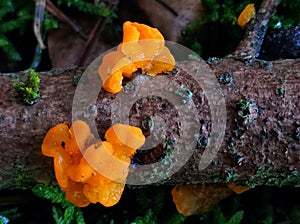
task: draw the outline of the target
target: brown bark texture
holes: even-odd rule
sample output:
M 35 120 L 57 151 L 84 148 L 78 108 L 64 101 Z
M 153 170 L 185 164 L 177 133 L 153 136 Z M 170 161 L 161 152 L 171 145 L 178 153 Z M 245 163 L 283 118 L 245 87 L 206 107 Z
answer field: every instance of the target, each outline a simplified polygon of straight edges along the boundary
M 198 144 L 191 158 L 171 177 L 159 182 L 158 184 L 199 183 L 219 183 L 232 182 L 248 185 L 252 187 L 259 185 L 284 186 L 299 186 L 300 159 L 300 60 L 279 60 L 270 62 L 255 60 L 250 64 L 245 63 L 232 57 L 228 57 L 220 60 L 210 61 L 209 66 L 213 71 L 220 85 L 226 101 L 227 118 L 225 136 L 215 158 L 211 161 L 209 166 L 203 170 L 199 170 L 198 164 L 210 138 L 211 126 L 211 119 L 209 106 L 203 90 L 200 85 L 195 85 L 193 78 L 185 71 L 193 71 L 193 63 L 187 65 L 187 70 L 178 68 L 178 73 L 166 75 L 171 79 L 187 87 L 193 94 L 192 99 L 200 116 Z M 83 72 L 84 68 L 73 68 L 40 73 L 41 82 L 40 87 L 41 98 L 34 106 L 23 105 L 12 83 L 26 78 L 26 73 L 22 72 L 14 74 L 0 74 L 0 91 L 2 92 L 0 102 L 0 190 L 18 188 L 29 188 L 35 183 L 48 183 L 54 180 L 52 158 L 48 158 L 42 155 L 41 146 L 43 138 L 49 129 L 58 123 L 65 122 L 72 123 L 72 103 L 77 80 Z M 181 119 L 171 105 L 163 99 L 147 97 L 132 104 L 130 119 L 131 124 L 142 128 L 144 134 L 148 137 L 151 128 L 143 122 L 155 113 L 162 117 L 167 123 L 166 138 L 176 139 Z M 111 124 L 111 115 L 110 106 L 116 97 L 101 90 L 96 105 L 96 122 L 100 138 Z M 149 164 L 163 159 L 167 154 L 172 153 L 171 149 L 160 144 L 151 150 L 138 152 L 132 160 L 132 164 Z

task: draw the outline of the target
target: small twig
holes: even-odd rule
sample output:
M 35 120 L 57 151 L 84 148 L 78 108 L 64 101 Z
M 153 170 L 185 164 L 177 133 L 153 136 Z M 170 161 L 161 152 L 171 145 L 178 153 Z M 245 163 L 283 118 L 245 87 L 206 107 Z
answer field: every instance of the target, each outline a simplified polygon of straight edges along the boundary
M 88 36 L 88 38 L 84 45 L 82 53 L 79 56 L 75 64 L 77 66 L 81 66 L 84 62 L 87 54 L 89 50 L 89 48 L 91 44 L 94 39 L 97 32 L 98 31 L 100 30 L 100 32 L 103 30 L 99 28 L 103 26 L 105 19 L 101 17 L 101 18 L 98 19 L 92 30 Z
M 261 5 L 259 10 L 254 19 L 250 21 L 247 25 L 244 37 L 233 54 L 235 56 L 245 61 L 251 61 L 257 57 L 258 57 L 264 38 L 268 25 L 270 18 L 271 18 L 280 2 L 280 0 L 264 0 Z
M 37 69 L 40 64 L 42 56 L 42 50 L 43 50 L 38 44 L 35 49 L 34 56 L 34 57 L 31 64 L 30 68 L 35 69 Z
M 95 37 L 98 32 L 100 33 L 103 31 L 105 23 L 105 17 L 100 17 L 97 21 L 90 33 L 89 32 L 88 38 L 84 45 L 82 52 L 79 56 L 75 64 L 75 66 L 79 66 L 83 65 L 85 61 L 91 45 L 92 44 Z M 112 1 L 107 5 L 109 9 L 110 9 L 114 10 L 117 6 L 119 2 L 118 0 L 114 0 L 116 1 Z
M 60 10 L 49 0 L 46 0 L 46 8 L 48 12 L 49 12 L 57 18 L 69 25 L 73 30 L 81 36 L 82 37 L 80 38 L 87 39 L 87 37 L 85 33 L 81 27 L 76 24 Z
M 103 31 L 106 19 L 105 17 L 100 17 L 97 21 L 93 28 L 90 32 L 88 36 L 87 40 L 84 45 L 82 52 L 79 56 L 75 64 L 75 66 L 79 66 L 83 65 L 86 59 L 86 57 L 89 51 L 90 47 L 98 32 L 100 33 Z M 112 10 L 115 10 L 119 3 L 119 0 L 111 0 L 111 1 L 107 3 L 107 7 Z M 95 3 L 95 4 L 97 8 L 96 0 Z
M 169 11 L 175 16 L 178 16 L 178 14 L 173 8 L 163 1 L 161 0 L 156 0 L 156 1 Z
M 41 35 L 41 24 L 43 20 L 44 16 L 45 2 L 45 0 L 39 0 L 41 1 L 36 1 L 35 6 L 35 12 L 33 28 L 34 28 L 34 33 L 37 39 L 39 47 L 42 49 L 45 49 L 46 47 L 43 42 L 43 39 Z

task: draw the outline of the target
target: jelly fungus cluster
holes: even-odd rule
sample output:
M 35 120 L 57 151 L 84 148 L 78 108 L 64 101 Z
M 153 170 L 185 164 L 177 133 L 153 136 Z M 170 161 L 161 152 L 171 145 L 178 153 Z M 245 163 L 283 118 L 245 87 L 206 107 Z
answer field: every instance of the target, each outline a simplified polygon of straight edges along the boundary
M 124 189 L 125 185 L 131 158 L 137 149 L 144 144 L 145 138 L 140 128 L 121 124 L 115 124 L 108 129 L 105 134 L 106 141 L 101 141 L 94 138 L 90 131 L 89 126 L 84 122 L 79 120 L 74 122 L 70 128 L 64 123 L 59 124 L 50 129 L 43 140 L 42 147 L 42 153 L 46 156 L 54 158 L 54 168 L 57 181 L 60 187 L 65 191 L 67 199 L 75 205 L 79 207 L 84 207 L 92 203 L 98 202 L 107 207 L 115 205 L 120 199 Z
M 107 91 L 114 94 L 120 92 L 122 89 L 122 81 L 124 77 L 131 79 L 133 73 L 139 69 L 144 73 L 154 76 L 160 73 L 173 70 L 175 63 L 174 57 L 166 46 L 165 48 L 164 38 L 158 29 L 150 27 L 146 25 L 128 21 L 123 24 L 123 42 L 118 47 L 116 51 L 110 52 L 103 57 L 101 65 L 99 67 L 98 72 L 103 83 L 103 88 Z

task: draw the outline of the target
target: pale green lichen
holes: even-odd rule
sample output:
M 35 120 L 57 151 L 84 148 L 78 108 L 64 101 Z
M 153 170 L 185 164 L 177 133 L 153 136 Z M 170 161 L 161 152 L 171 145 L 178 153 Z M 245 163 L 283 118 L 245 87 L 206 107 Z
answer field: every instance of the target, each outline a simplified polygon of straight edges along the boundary
M 252 123 L 258 116 L 259 110 L 258 111 L 258 106 L 253 102 L 245 100 L 241 100 L 236 103 L 237 114 L 238 112 L 239 117 L 243 118 L 243 123 L 246 125 L 248 125 Z
M 175 94 L 180 96 L 181 98 L 182 96 L 182 103 L 185 104 L 193 97 L 193 93 L 188 88 L 184 87 L 180 88 L 175 91 Z
M 232 75 L 228 72 L 223 72 L 225 73 L 221 73 L 218 77 L 218 79 L 219 83 L 223 84 L 227 84 L 231 83 L 233 79 Z
M 204 136 L 199 136 L 199 138 L 198 136 L 196 140 L 197 142 L 197 147 L 204 148 L 208 145 L 209 141 L 209 138 Z
M 282 88 L 277 88 L 275 91 L 275 93 L 278 97 L 283 98 L 284 98 L 286 93 L 285 89 L 281 87 Z
M 233 169 L 225 169 L 226 179 L 225 178 L 226 183 L 233 182 L 237 181 L 240 176 L 239 174 L 235 173 Z
M 222 182 L 223 181 L 222 178 L 221 171 L 210 171 L 208 174 L 209 178 L 209 182 L 210 181 L 213 183 L 218 183 L 218 184 Z

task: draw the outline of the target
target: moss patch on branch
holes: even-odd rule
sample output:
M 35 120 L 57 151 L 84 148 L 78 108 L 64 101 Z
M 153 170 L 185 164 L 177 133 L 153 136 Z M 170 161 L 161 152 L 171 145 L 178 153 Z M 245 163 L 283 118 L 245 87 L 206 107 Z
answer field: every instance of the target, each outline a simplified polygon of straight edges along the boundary
M 16 82 L 12 85 L 15 87 L 22 99 L 22 100 L 25 104 L 32 105 L 38 102 L 38 100 L 40 96 L 39 86 L 40 82 L 40 78 L 38 77 L 38 73 L 36 73 L 32 68 L 31 70 L 30 68 L 29 73 L 27 80 L 24 82 Z

